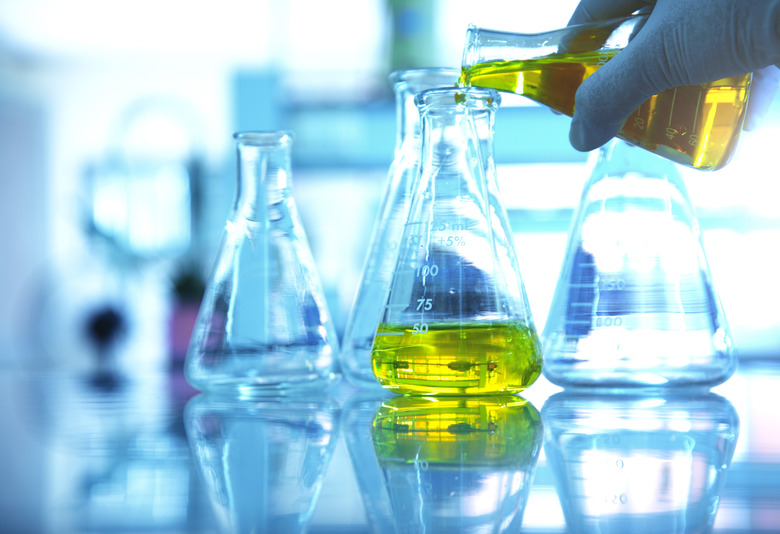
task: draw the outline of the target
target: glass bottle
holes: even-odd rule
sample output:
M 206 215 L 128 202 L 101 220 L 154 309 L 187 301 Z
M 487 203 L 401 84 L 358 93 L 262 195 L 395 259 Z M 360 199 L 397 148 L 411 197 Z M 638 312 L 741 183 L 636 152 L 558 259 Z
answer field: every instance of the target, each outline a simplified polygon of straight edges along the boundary
M 394 71 L 389 77 L 394 89 L 396 109 L 396 138 L 394 158 L 389 170 L 382 199 L 374 226 L 357 293 L 346 324 L 340 354 L 341 369 L 350 382 L 361 387 L 379 387 L 371 366 L 371 349 L 395 262 L 399 243 L 411 199 L 411 188 L 415 182 L 420 162 L 420 121 L 419 112 L 414 102 L 415 95 L 424 90 L 437 87 L 452 87 L 458 78 L 458 70 L 445 68 L 429 68 Z
M 540 346 L 521 278 L 507 216 L 499 195 L 492 149 L 493 121 L 500 97 L 495 91 L 475 88 L 426 90 L 415 97 L 422 116 L 422 144 L 421 171 L 414 191 L 389 289 L 372 350 L 372 367 L 380 385 L 397 393 L 434 394 L 474 394 L 518 392 L 533 383 L 541 372 Z
M 478 86 L 520 94 L 568 116 L 573 116 L 575 93 L 584 80 L 623 49 L 647 19 L 647 15 L 634 15 L 629 17 L 576 25 L 540 34 L 524 34 L 494 31 L 470 26 L 467 33 L 459 85 Z M 701 170 L 716 170 L 727 164 L 735 150 L 744 119 L 751 77 L 746 74 L 697 85 L 672 88 L 650 98 L 629 116 L 618 134 L 620 138 L 679 163 Z
M 522 397 L 510 395 L 435 398 L 414 396 L 396 396 L 384 402 L 376 413 L 371 430 L 372 442 L 388 495 L 397 532 L 407 533 L 446 532 L 477 532 L 510 533 L 519 532 L 542 445 L 543 431 L 542 420 L 536 408 Z
M 729 400 L 712 393 L 675 390 L 664 395 L 622 395 L 600 394 L 589 391 L 564 391 L 549 398 L 541 411 L 545 425 L 544 449 L 554 480 L 569 532 L 601 534 L 608 533 L 633 533 L 637 534 L 711 532 L 718 508 L 722 487 L 738 441 L 740 419 Z
M 218 391 L 247 396 L 268 394 L 304 386 L 324 386 L 336 380 L 335 361 L 338 345 L 316 267 L 291 192 L 291 154 L 292 134 L 284 131 L 242 132 L 235 135 L 238 163 L 237 191 L 192 335 L 185 365 L 186 378 L 199 390 Z
M 565 386 L 639 387 L 711 386 L 726 380 L 735 370 L 736 362 L 728 326 L 713 285 L 698 223 L 685 186 L 673 163 L 616 139 L 601 149 L 597 163 L 584 189 L 570 232 L 563 264 L 543 333 L 544 373 L 551 382 Z

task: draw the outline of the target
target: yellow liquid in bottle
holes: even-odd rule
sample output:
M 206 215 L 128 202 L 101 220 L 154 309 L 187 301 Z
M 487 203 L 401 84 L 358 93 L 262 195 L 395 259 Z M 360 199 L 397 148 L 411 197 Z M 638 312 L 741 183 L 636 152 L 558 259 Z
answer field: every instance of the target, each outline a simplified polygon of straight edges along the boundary
M 443 394 L 453 395 L 519 392 L 533 383 L 541 372 L 542 363 L 539 339 L 535 329 L 515 322 L 467 325 L 431 324 L 421 330 L 419 326 L 383 324 L 379 326 L 372 350 L 372 366 L 379 383 L 386 388 L 401 394 Z
M 727 164 L 734 152 L 744 119 L 751 76 L 747 74 L 698 85 L 673 88 L 652 97 L 631 114 L 618 134 L 620 138 L 679 163 L 702 170 L 716 170 Z M 458 82 L 459 86 L 477 86 L 520 94 L 569 116 L 573 116 L 576 91 L 583 81 L 617 53 L 613 50 L 570 54 L 560 54 L 532 60 L 481 63 L 463 68 Z

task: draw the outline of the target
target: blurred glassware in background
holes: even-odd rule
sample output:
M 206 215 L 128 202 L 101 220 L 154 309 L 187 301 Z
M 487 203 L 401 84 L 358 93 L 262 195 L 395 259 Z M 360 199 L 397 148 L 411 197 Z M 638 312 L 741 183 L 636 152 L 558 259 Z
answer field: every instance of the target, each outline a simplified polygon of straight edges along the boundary
M 218 531 L 226 533 L 281 532 L 294 534 L 304 532 L 316 506 L 323 478 L 331 459 L 339 431 L 339 406 L 326 395 L 319 395 L 317 400 L 294 399 L 281 396 L 256 401 L 242 400 L 206 394 L 201 394 L 191 400 L 185 410 L 185 425 L 190 447 L 210 496 Z
M 532 404 L 517 396 L 500 395 L 488 397 L 394 397 L 386 401 L 376 413 L 371 431 L 374 446 L 390 501 L 397 532 L 519 532 L 541 447 L 543 430 L 541 417 Z
M 387 486 L 383 483 L 383 475 L 372 444 L 371 431 L 374 417 L 384 402 L 393 395 L 380 387 L 360 390 L 342 406 L 341 427 L 357 480 L 367 523 L 374 534 L 391 534 L 396 532 L 394 515 L 391 509 Z
M 292 133 L 284 131 L 240 132 L 235 135 L 238 163 L 236 196 L 203 298 L 185 363 L 186 378 L 193 386 L 203 391 L 219 391 L 249 396 L 271 394 L 303 386 L 325 386 L 337 381 L 338 342 L 306 236 L 291 191 L 291 157 Z
M 646 13 L 622 18 L 594 21 L 537 34 L 524 34 L 487 30 L 471 25 L 468 30 L 463 55 L 460 85 L 477 86 L 518 93 L 568 116 L 574 114 L 575 94 L 582 82 L 627 46 L 648 19 Z M 748 73 L 702 84 L 672 88 L 653 96 L 636 109 L 626 120 L 617 136 L 658 155 L 699 170 L 717 170 L 728 163 L 736 148 L 744 120 L 752 74 Z
M 422 119 L 421 173 L 415 186 L 393 273 L 372 349 L 372 368 L 381 385 L 398 393 L 437 394 L 473 394 L 518 392 L 533 383 L 541 372 L 540 347 L 520 273 L 508 218 L 499 194 L 493 152 L 493 124 L 500 97 L 493 89 L 428 89 L 415 97 Z
M 561 392 L 548 399 L 542 410 L 545 427 L 545 455 L 554 475 L 556 487 L 569 531 L 581 533 L 682 533 L 710 531 L 717 513 L 721 489 L 734 452 L 739 432 L 739 421 L 736 411 L 729 401 L 715 394 L 679 390 L 673 394 L 660 396 L 592 394 L 593 392 Z
M 735 370 L 736 361 L 728 326 L 712 282 L 698 223 L 685 186 L 673 163 L 616 139 L 601 149 L 597 163 L 584 189 L 570 232 L 563 264 L 543 333 L 544 374 L 553 383 L 564 386 L 580 385 L 614 387 L 698 385 L 711 386 L 729 379 Z
M 389 170 L 366 256 L 357 292 L 347 320 L 341 345 L 340 360 L 342 370 L 351 383 L 360 387 L 380 387 L 374 375 L 371 365 L 371 351 L 398 253 L 399 245 L 420 166 L 421 142 L 420 114 L 414 102 L 415 95 L 424 90 L 439 87 L 450 87 L 454 85 L 458 75 L 457 69 L 437 68 L 399 70 L 389 76 L 395 96 L 396 112 L 396 134 L 394 158 Z

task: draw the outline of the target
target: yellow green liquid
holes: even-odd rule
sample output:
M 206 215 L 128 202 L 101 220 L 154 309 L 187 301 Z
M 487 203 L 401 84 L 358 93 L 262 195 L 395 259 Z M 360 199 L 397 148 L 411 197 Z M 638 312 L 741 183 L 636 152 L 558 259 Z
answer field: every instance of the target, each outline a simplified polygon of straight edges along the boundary
M 375 415 L 371 430 L 372 439 L 381 467 L 389 469 L 397 468 L 400 462 L 407 464 L 424 460 L 431 464 L 464 466 L 464 462 L 472 466 L 509 466 L 516 468 L 531 465 L 537 455 L 542 436 L 542 422 L 539 412 L 526 400 L 514 395 L 492 395 L 486 396 L 433 398 L 416 396 L 399 396 L 387 399 Z
M 455 395 L 510 393 L 522 391 L 537 379 L 541 371 L 542 363 L 539 339 L 534 328 L 517 322 L 477 324 L 428 324 L 422 334 L 419 326 L 384 324 L 380 325 L 375 338 L 371 357 L 374 374 L 383 387 L 402 394 Z
M 744 118 L 751 76 L 747 74 L 698 85 L 673 88 L 652 97 L 635 110 L 623 125 L 618 137 L 679 163 L 703 170 L 715 170 L 727 164 L 735 149 Z M 477 86 L 520 94 L 569 116 L 573 116 L 576 91 L 583 81 L 616 54 L 615 50 L 569 54 L 559 54 L 531 60 L 488 62 L 463 68 L 458 82 L 459 86 Z

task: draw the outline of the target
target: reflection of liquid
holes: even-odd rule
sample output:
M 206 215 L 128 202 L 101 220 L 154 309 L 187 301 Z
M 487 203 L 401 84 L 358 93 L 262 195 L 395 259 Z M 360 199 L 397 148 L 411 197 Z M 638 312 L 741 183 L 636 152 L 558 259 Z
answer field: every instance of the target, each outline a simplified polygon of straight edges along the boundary
M 330 401 L 307 401 L 279 397 L 256 402 L 200 395 L 188 403 L 185 414 L 185 424 L 190 445 L 209 493 L 219 528 L 224 532 L 276 532 L 295 533 L 304 531 L 314 509 L 324 473 L 329 463 L 335 444 L 334 436 L 338 427 L 338 407 Z
M 542 426 L 538 411 L 524 399 L 512 396 L 447 398 L 397 397 L 385 401 L 376 414 L 371 432 L 373 444 L 390 498 L 398 532 L 516 532 L 520 527 L 541 444 Z
M 478 394 L 500 392 L 504 393 L 521 391 L 534 382 L 541 372 L 541 355 L 538 337 L 534 328 L 515 322 L 507 323 L 441 325 L 421 323 L 411 326 L 381 324 L 376 335 L 372 356 L 373 370 L 381 385 L 398 393 Z
M 707 170 L 719 169 L 728 162 L 735 148 L 744 117 L 750 79 L 748 74 L 698 85 L 673 88 L 652 97 L 630 115 L 617 136 L 685 165 Z M 616 53 L 613 48 L 584 53 L 560 54 L 532 60 L 481 63 L 464 69 L 458 84 L 485 87 L 520 94 L 570 116 L 574 113 L 574 96 L 581 83 Z
M 554 474 L 557 488 L 569 531 L 577 532 L 656 533 L 709 531 L 715 519 L 724 473 L 730 463 L 737 440 L 739 424 L 736 412 L 728 400 L 713 394 L 684 394 L 663 397 L 580 394 L 563 392 L 549 398 L 542 411 L 545 424 L 545 452 Z

